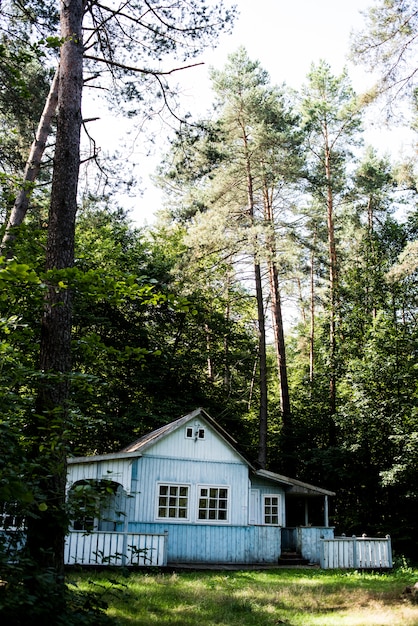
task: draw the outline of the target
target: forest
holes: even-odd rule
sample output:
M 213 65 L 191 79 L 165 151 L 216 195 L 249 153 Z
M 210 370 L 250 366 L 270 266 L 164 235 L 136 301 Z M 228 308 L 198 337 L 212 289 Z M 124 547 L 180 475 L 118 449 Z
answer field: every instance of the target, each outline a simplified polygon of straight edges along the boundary
M 0 577 L 8 583 L 7 595 L 0 589 L 0 610 L 16 618 L 29 607 L 69 625 L 75 609 L 64 580 L 63 543 L 72 512 L 65 500 L 66 457 L 114 452 L 140 436 L 201 406 L 233 435 L 247 458 L 255 465 L 336 491 L 330 514 L 337 533 L 391 536 L 396 555 L 418 561 L 417 525 L 418 399 L 418 179 L 415 159 L 383 156 L 364 140 L 364 118 L 369 111 L 383 112 L 392 128 L 401 117 L 413 138 L 418 127 L 417 68 L 418 5 L 417 1 L 375 0 L 364 20 L 364 28 L 353 37 L 351 54 L 380 76 L 367 93 L 355 94 L 347 71 L 335 76 L 326 59 L 314 63 L 300 91 L 272 84 L 268 72 L 241 47 L 211 73 L 214 106 L 204 120 L 178 114 L 174 75 L 192 65 L 197 54 L 233 28 L 236 7 L 199 0 L 126 0 L 120 3 L 95 0 L 6 0 L 0 4 L 0 398 L 0 503 L 3 527 L 25 520 L 25 549 L 17 540 L 12 561 L 9 543 L 0 545 Z M 155 176 L 165 199 L 152 226 L 137 227 L 119 199 L 121 190 L 133 185 L 128 165 L 98 151 L 92 120 L 81 117 L 81 100 L 88 88 L 129 118 L 165 109 L 176 129 Z

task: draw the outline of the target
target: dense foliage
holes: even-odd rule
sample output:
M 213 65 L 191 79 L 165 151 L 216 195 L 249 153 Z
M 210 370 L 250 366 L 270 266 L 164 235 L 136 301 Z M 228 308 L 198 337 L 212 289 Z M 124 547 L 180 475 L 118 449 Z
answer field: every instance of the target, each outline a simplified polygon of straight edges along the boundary
M 24 623 L 25 610 L 60 616 L 55 623 L 100 623 L 100 601 L 68 593 L 41 548 L 37 556 L 22 549 L 22 520 L 40 526 L 53 513 L 61 530 L 66 528 L 70 514 L 60 489 L 51 498 L 50 477 L 65 476 L 65 456 L 116 451 L 139 436 L 201 405 L 233 434 L 250 461 L 337 492 L 331 514 L 337 533 L 391 534 L 396 552 L 418 559 L 416 536 L 418 436 L 417 188 L 413 163 L 395 163 L 362 144 L 362 112 L 366 101 L 357 99 L 346 73 L 335 77 L 325 60 L 314 66 L 299 94 L 270 84 L 269 74 L 240 47 L 224 68 L 211 72 L 216 105 L 207 118 L 180 127 L 158 173 L 167 201 L 154 227 L 137 228 L 118 202 L 116 188 L 99 197 L 90 188 L 79 194 L 77 218 L 68 231 L 75 244 L 65 264 L 52 263 L 50 251 L 60 213 L 49 213 L 51 172 L 57 177 L 60 153 L 51 164 L 56 129 L 54 125 L 37 184 L 28 185 L 28 212 L 0 266 L 0 497 L 3 524 L 14 529 L 15 546 L 3 540 L 0 573 L 9 586 L 0 589 L 0 608 L 11 623 Z M 112 102 L 123 103 L 129 116 L 145 104 L 145 88 L 157 84 L 156 98 L 168 103 L 169 88 L 158 71 L 147 71 L 139 64 L 175 50 L 183 61 L 197 52 L 201 31 L 211 42 L 222 22 L 229 25 L 232 13 L 205 9 L 203 3 L 178 1 L 169 10 L 156 2 L 151 16 L 165 27 L 151 28 L 138 1 L 112 25 L 113 12 L 94 2 L 87 3 L 88 79 L 103 87 L 112 74 Z M 60 46 L 55 4 L 12 1 L 1 7 L 0 76 L 5 89 L 0 90 L 0 214 L 5 227 L 20 187 L 26 158 Z M 69 369 L 45 368 L 45 311 L 58 309 L 70 293 L 72 301 L 67 318 L 69 345 L 53 345 Z M 379 25 L 369 43 L 372 48 L 410 7 L 411 2 L 384 24 L 373 10 L 370 19 Z M 40 399 L 62 387 L 65 396 L 46 410 Z M 184 50 L 168 33 L 183 19 Z M 381 0 L 389 16 L 395 3 Z M 134 25 L 142 27 L 143 39 L 136 39 Z M 409 19 L 407 33 L 415 32 L 415 21 Z

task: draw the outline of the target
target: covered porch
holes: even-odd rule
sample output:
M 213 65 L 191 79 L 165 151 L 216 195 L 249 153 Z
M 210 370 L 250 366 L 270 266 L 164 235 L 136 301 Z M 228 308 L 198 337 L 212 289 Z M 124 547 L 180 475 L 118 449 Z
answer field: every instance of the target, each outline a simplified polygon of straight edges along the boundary
M 281 554 L 294 554 L 313 564 L 319 564 L 321 556 L 321 540 L 334 538 L 334 527 L 329 525 L 329 497 L 336 496 L 334 492 L 321 488 L 265 470 L 259 470 L 256 475 L 274 480 L 284 486 L 286 497 L 285 523 L 281 533 Z

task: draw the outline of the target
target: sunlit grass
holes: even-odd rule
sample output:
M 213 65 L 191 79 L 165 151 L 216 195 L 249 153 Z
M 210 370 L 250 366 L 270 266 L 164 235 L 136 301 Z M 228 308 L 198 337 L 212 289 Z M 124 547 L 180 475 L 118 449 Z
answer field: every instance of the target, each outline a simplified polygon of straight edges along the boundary
M 418 626 L 418 606 L 401 596 L 404 588 L 418 581 L 418 571 L 411 570 L 386 574 L 312 570 L 275 570 L 223 572 L 210 571 L 169 573 L 142 571 L 131 572 L 113 571 L 71 573 L 69 577 L 80 589 L 98 591 L 108 603 L 107 613 L 115 619 L 117 624 L 151 626 L 168 624 L 175 626 L 215 625 L 224 626 L 271 626 L 281 624 L 292 626 Z

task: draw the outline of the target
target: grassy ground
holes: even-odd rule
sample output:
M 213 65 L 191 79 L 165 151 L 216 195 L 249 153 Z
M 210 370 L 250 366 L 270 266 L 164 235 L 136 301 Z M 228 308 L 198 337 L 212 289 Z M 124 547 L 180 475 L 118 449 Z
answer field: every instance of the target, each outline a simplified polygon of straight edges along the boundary
M 405 568 L 389 574 L 328 571 L 313 569 L 277 569 L 258 571 L 209 571 L 170 573 L 144 571 L 128 572 L 113 571 L 71 573 L 68 581 L 76 584 L 79 589 L 95 591 L 108 603 L 107 614 L 115 618 L 117 624 L 151 626 L 161 625 L 182 626 L 210 625 L 229 626 L 276 626 L 280 624 L 290 626 L 418 626 L 418 604 L 413 603 L 410 596 L 402 596 L 404 588 L 418 581 L 418 570 Z

